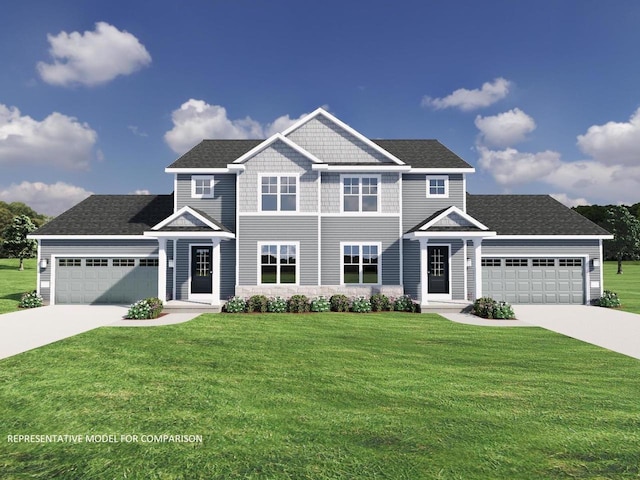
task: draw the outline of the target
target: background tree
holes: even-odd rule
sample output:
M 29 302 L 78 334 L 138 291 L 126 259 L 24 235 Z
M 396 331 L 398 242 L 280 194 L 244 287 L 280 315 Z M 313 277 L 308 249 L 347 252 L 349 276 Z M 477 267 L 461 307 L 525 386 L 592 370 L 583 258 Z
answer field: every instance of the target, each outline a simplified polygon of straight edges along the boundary
M 611 255 L 617 260 L 618 264 L 617 274 L 622 274 L 622 260 L 637 259 L 640 255 L 640 221 L 633 215 L 629 211 L 626 206 L 612 206 L 607 209 L 604 227 L 614 235 L 614 239 L 605 241 L 605 246 Z
M 3 234 L 4 229 L 13 222 L 14 217 L 21 215 L 25 215 L 29 217 L 36 227 L 40 227 L 50 220 L 50 217 L 38 213 L 22 202 L 17 202 L 7 203 L 3 201 L 0 201 L 0 244 L 2 244 Z M 0 257 L 2 256 L 0 252 Z
M 19 270 L 24 270 L 24 259 L 35 257 L 37 249 L 37 241 L 27 238 L 28 234 L 37 228 L 28 216 L 24 215 L 19 215 L 13 218 L 13 222 L 3 230 L 3 238 L 2 249 L 3 253 L 11 258 L 20 258 Z

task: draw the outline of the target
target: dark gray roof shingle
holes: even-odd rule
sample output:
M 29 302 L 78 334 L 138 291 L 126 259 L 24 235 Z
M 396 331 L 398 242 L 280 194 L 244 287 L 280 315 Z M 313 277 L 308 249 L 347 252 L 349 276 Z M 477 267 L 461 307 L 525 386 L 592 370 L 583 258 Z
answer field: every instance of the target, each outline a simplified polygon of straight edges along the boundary
M 437 140 L 408 140 L 371 140 L 375 143 L 408 165 L 417 168 L 471 168 L 471 166 Z M 168 168 L 223 168 L 265 140 L 204 140 L 171 164 Z
M 500 235 L 610 235 L 607 231 L 548 195 L 475 195 L 467 194 L 467 213 Z
M 32 233 L 38 235 L 140 235 L 173 213 L 173 194 L 167 195 L 93 195 L 71 208 Z

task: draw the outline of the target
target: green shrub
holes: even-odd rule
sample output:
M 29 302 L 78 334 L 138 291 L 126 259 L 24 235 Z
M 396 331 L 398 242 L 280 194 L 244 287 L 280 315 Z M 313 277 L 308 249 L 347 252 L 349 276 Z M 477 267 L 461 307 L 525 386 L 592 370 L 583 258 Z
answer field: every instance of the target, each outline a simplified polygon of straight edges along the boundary
M 130 306 L 125 318 L 130 319 L 153 319 L 158 317 L 161 313 L 163 309 L 163 303 L 158 297 L 151 297 L 136 302 Z
M 283 298 L 279 296 L 269 298 L 267 308 L 268 312 L 277 313 L 282 313 L 287 312 L 287 301 Z
M 25 293 L 21 296 L 19 303 L 19 308 L 32 308 L 41 307 L 43 304 L 43 297 L 37 294 L 35 290 L 34 291 Z
M 224 310 L 229 313 L 244 313 L 247 308 L 247 304 L 244 298 L 235 296 L 229 299 L 225 305 Z
M 249 298 L 248 304 L 247 308 L 248 312 L 255 312 L 264 313 L 268 311 L 268 303 L 269 301 L 266 296 L 262 295 L 254 295 Z
M 617 293 L 608 290 L 604 290 L 603 295 L 600 297 L 592 301 L 593 305 L 608 308 L 619 308 L 621 305 L 621 303 Z
M 369 299 L 363 296 L 360 296 L 353 299 L 352 304 L 351 310 L 355 313 L 366 313 L 370 312 L 372 307 Z
M 379 293 L 375 293 L 377 294 L 372 295 L 370 299 L 371 307 L 372 311 L 376 312 L 383 311 L 388 311 L 392 309 L 391 303 L 389 299 L 386 295 Z
M 509 303 L 502 301 L 499 302 L 490 297 L 482 297 L 475 300 L 472 309 L 472 313 L 480 317 L 490 319 L 511 319 L 516 318 L 512 307 Z
M 304 295 L 293 295 L 288 301 L 288 308 L 289 312 L 296 313 L 304 313 L 309 312 L 310 306 L 308 298 Z
M 418 305 L 411 299 L 410 295 L 404 295 L 399 297 L 394 301 L 393 306 L 393 310 L 398 311 L 410 312 L 414 312 L 418 311 Z
M 350 308 L 350 303 L 349 298 L 342 294 L 334 294 L 330 299 L 331 310 L 335 312 L 348 312 Z
M 331 310 L 330 302 L 324 296 L 320 296 L 311 301 L 311 311 L 316 312 L 327 312 Z

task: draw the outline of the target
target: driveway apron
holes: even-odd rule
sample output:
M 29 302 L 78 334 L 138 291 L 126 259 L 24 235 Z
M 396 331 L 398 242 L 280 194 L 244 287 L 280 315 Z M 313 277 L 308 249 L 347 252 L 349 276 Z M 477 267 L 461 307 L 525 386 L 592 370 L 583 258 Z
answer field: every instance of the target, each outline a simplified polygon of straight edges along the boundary
M 24 310 L 0 315 L 0 359 L 5 358 L 84 332 L 119 321 L 127 313 L 127 308 L 122 306 L 91 306 L 69 305 L 56 305 Z
M 513 305 L 516 316 L 519 320 L 532 325 L 537 326 L 635 358 L 640 359 L 640 315 L 622 311 L 598 307 L 581 305 Z

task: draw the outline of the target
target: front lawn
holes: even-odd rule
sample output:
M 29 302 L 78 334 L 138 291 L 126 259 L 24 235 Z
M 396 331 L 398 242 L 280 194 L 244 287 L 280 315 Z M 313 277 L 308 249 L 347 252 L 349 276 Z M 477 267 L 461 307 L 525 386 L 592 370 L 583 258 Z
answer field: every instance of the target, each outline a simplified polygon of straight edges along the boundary
M 36 278 L 37 270 L 36 259 L 26 259 L 24 262 L 24 271 L 18 271 L 19 259 L 6 259 L 0 258 L 0 314 L 17 310 L 19 301 L 23 293 L 36 290 Z
M 640 262 L 636 261 L 623 261 L 623 274 L 617 276 L 617 262 L 613 261 L 608 261 L 604 263 L 604 288 L 616 292 L 621 300 L 622 306 L 622 310 L 640 314 Z
M 536 328 L 488 328 L 454 324 L 436 315 L 384 314 L 326 314 L 204 315 L 186 324 L 152 328 L 101 328 L 0 362 L 0 469 L 4 478 L 158 478 L 370 479 L 375 478 L 410 479 L 431 478 L 454 479 L 637 478 L 640 473 L 640 361 Z M 203 435 L 203 443 L 10 443 L 7 436 L 20 434 L 121 435 Z

